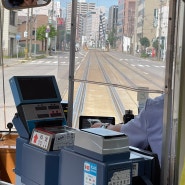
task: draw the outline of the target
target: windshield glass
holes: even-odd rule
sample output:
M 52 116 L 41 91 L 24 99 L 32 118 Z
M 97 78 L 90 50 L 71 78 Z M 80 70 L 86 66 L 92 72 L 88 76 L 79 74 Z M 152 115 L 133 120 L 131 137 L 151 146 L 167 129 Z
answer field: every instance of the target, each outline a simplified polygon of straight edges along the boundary
M 10 88 L 9 79 L 13 76 L 44 75 L 54 75 L 56 78 L 63 104 L 68 103 L 69 91 L 69 78 L 74 82 L 73 120 L 72 123 L 73 127 L 79 128 L 79 116 L 106 116 L 115 117 L 115 122 L 120 123 L 124 121 L 123 116 L 129 111 L 136 116 L 143 107 L 145 102 L 148 97 L 154 98 L 162 93 L 164 89 L 165 65 L 167 41 L 168 19 L 168 12 L 169 6 L 167 1 L 152 1 L 151 7 L 151 0 L 84 0 L 78 1 L 76 11 L 73 10 L 73 6 L 72 1 L 68 0 L 57 1 L 52 0 L 47 6 L 17 10 L 10 10 L 4 9 L 3 16 L 4 23 L 2 40 L 3 60 L 1 61 L 0 82 L 1 86 L 0 91 L 0 130 L 7 130 L 7 123 L 12 121 L 15 113 L 17 112 L 13 95 Z M 74 77 L 69 75 L 71 62 L 74 57 Z M 75 23 L 70 21 L 74 12 L 76 12 L 75 19 Z M 76 36 L 71 35 L 71 29 L 75 29 Z M 70 52 L 73 45 L 75 49 L 74 53 Z M 74 44 L 71 40 L 75 38 Z M 75 24 L 75 28 L 71 27 Z

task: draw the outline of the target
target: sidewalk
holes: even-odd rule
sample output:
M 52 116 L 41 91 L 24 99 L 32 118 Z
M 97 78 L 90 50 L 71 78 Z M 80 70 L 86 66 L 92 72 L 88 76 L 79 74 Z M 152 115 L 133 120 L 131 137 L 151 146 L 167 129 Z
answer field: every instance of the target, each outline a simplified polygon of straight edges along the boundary
M 6 59 L 8 58 L 5 59 L 4 57 L 3 62 L 3 63 L 5 67 L 10 65 L 14 65 L 28 61 L 30 59 L 25 60 L 27 59 L 21 58 L 12 58 Z

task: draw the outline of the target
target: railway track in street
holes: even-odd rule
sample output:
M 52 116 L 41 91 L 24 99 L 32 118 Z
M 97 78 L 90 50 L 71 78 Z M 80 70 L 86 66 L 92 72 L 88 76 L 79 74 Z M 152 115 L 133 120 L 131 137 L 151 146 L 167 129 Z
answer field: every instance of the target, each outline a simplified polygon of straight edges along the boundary
M 137 114 L 138 109 L 137 94 L 140 90 L 140 87 L 149 87 L 148 92 L 153 94 L 162 93 L 162 84 L 159 83 L 161 77 L 158 77 L 154 72 L 153 76 L 156 80 L 153 79 L 145 74 L 140 72 L 126 61 L 121 61 L 117 60 L 109 55 L 109 53 L 95 50 L 90 50 L 84 60 L 81 64 L 75 75 L 75 94 L 74 99 L 75 99 L 73 108 L 74 112 L 73 121 L 73 127 L 78 128 L 78 119 L 80 115 L 105 116 L 114 116 L 116 119 L 116 123 L 122 122 L 125 110 L 129 109 L 133 110 L 134 114 Z M 139 84 L 139 88 L 137 84 Z

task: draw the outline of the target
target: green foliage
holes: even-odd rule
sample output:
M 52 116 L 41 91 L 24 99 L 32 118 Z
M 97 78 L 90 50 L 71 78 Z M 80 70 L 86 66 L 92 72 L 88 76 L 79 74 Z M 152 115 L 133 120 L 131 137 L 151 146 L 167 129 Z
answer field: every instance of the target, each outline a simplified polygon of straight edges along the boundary
M 153 42 L 152 46 L 156 49 L 157 52 L 158 50 L 158 39 L 157 39 Z
M 140 39 L 140 44 L 145 47 L 145 48 L 150 46 L 150 42 L 148 38 L 146 37 L 144 37 Z
M 114 30 L 108 34 L 108 38 L 109 42 L 112 47 L 114 46 L 117 38 L 116 35 L 116 30 Z
M 36 36 L 37 40 L 43 41 L 44 39 L 45 41 L 46 35 L 46 25 L 41 25 L 43 26 L 38 27 L 36 32 Z M 48 36 L 51 38 L 55 37 L 57 34 L 57 32 L 55 28 L 51 25 L 50 26 L 50 31 Z
M 57 34 L 57 32 L 55 28 L 55 26 L 54 28 L 51 24 L 50 26 L 50 30 L 49 35 L 50 38 L 54 38 Z
M 47 26 L 43 25 L 39 27 L 38 27 L 36 32 L 36 36 L 37 40 L 43 41 L 45 39 L 46 35 L 46 27 Z
M 141 54 L 142 59 L 143 58 L 147 58 L 148 57 L 147 53 L 143 52 Z

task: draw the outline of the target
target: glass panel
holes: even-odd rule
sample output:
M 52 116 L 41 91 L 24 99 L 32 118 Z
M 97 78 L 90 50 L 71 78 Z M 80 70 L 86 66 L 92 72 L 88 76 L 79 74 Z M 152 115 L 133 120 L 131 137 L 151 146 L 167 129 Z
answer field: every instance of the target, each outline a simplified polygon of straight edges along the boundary
M 70 60 L 71 56 L 75 54 L 74 95 L 73 127 L 78 127 L 79 115 L 100 116 L 112 116 L 116 118 L 116 123 L 123 122 L 123 116 L 127 110 L 132 110 L 133 114 L 137 115 L 139 110 L 143 107 L 146 98 L 158 96 L 164 89 L 165 56 L 166 52 L 168 22 L 168 5 L 163 1 L 154 1 L 152 8 L 150 0 L 141 1 L 121 0 L 109 0 L 105 1 L 101 0 L 89 1 L 79 1 L 77 5 L 75 52 L 70 54 L 71 28 L 72 1 L 53 1 L 47 6 L 31 9 L 26 9 L 18 11 L 14 10 L 4 10 L 3 54 L 4 56 L 4 69 L 1 64 L 0 80 L 1 84 L 0 93 L 0 130 L 7 129 L 6 124 L 11 121 L 16 111 L 16 109 L 8 80 L 15 75 L 55 75 L 57 80 L 60 92 L 63 100 L 68 102 L 68 84 Z

